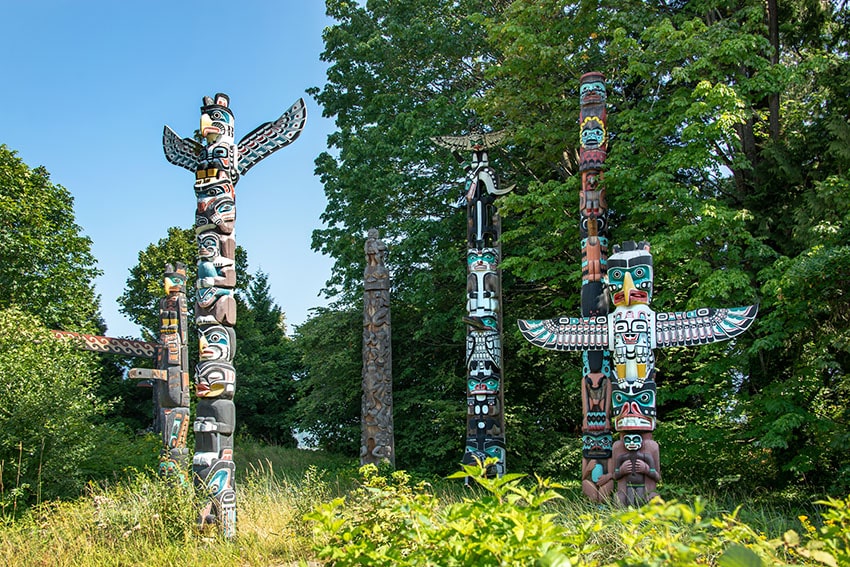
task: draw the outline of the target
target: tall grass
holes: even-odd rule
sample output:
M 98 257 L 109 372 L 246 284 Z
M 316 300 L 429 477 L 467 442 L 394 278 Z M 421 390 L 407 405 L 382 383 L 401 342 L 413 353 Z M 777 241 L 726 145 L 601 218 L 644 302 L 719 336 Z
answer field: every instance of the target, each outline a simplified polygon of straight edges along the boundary
M 214 530 L 199 532 L 194 521 L 199 502 L 192 489 L 159 481 L 152 470 L 132 473 L 112 481 L 89 484 L 84 494 L 74 501 L 41 503 L 22 515 L 0 514 L 0 564 L 12 566 L 186 566 L 234 565 L 238 566 L 307 565 L 316 563 L 314 526 L 303 518 L 319 504 L 351 494 L 357 484 L 357 463 L 317 451 L 285 449 L 244 440 L 237 444 L 238 537 L 231 542 L 220 538 Z M 744 505 L 738 515 L 756 530 L 775 537 L 789 529 L 800 529 L 799 514 L 813 515 L 811 509 L 749 500 L 728 494 L 704 498 L 706 514 L 720 515 Z M 578 486 L 568 485 L 563 498 L 547 504 L 547 512 L 554 514 L 554 521 L 571 530 L 586 530 L 589 517 L 607 524 L 617 509 L 592 505 L 581 496 Z M 443 508 L 481 496 L 481 489 L 464 487 L 461 481 L 429 479 L 429 490 Z M 594 534 L 594 544 L 613 560 L 628 544 L 623 532 L 605 531 Z
M 226 541 L 213 530 L 199 532 L 196 528 L 197 497 L 191 488 L 163 482 L 156 478 L 152 463 L 149 471 L 133 472 L 119 480 L 88 485 L 84 494 L 75 501 L 43 503 L 16 517 L 11 514 L 0 515 L 0 564 L 11 566 L 149 566 L 294 565 L 311 560 L 311 532 L 301 517 L 315 502 L 341 494 L 350 486 L 356 473 L 355 463 L 319 452 L 290 450 L 243 441 L 236 456 L 238 466 L 238 539 Z

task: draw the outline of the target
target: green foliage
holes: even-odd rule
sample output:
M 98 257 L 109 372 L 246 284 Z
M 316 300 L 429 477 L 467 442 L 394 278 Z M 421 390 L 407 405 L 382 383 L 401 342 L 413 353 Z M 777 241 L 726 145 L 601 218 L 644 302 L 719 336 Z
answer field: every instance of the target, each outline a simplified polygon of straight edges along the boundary
M 306 435 L 310 443 L 328 451 L 350 456 L 359 456 L 361 381 L 362 315 L 356 310 L 340 311 L 317 309 L 315 315 L 296 329 L 295 342 L 301 354 L 301 360 L 306 372 L 305 376 L 297 382 L 298 398 L 296 409 L 298 429 Z
M 80 234 L 82 230 L 75 222 L 72 196 L 68 190 L 51 182 L 49 174 L 43 166 L 31 169 L 18 158 L 15 152 L 0 143 L 0 286 L 3 290 L 0 308 L 14 306 L 39 317 L 47 327 L 75 331 L 94 332 L 101 323 L 99 313 L 99 302 L 94 290 L 93 280 L 100 274 L 91 251 L 91 239 Z
M 579 314 L 580 262 L 577 221 L 578 79 L 585 71 L 601 71 L 607 76 L 610 144 L 605 172 L 612 241 L 649 239 L 656 267 L 654 308 L 667 311 L 761 303 L 760 315 L 752 330 L 733 342 L 706 348 L 659 352 L 659 437 L 664 447 L 665 472 L 709 486 L 731 477 L 748 486 L 808 485 L 840 495 L 849 488 L 847 386 L 849 317 L 841 283 L 845 278 L 850 169 L 848 10 L 846 4 L 797 0 L 782 3 L 744 2 L 492 2 L 428 0 L 358 3 L 327 1 L 334 24 L 324 32 L 329 82 L 314 95 L 338 127 L 328 140 L 333 150 L 315 162 L 328 196 L 324 228 L 314 233 L 314 247 L 337 261 L 331 288 L 348 307 L 360 293 L 362 234 L 379 225 L 389 245 L 389 265 L 393 278 L 394 395 L 397 410 L 417 418 L 395 424 L 399 463 L 406 468 L 447 472 L 463 437 L 462 213 L 449 209 L 461 171 L 427 141 L 432 135 L 465 133 L 470 115 L 489 128 L 509 130 L 503 150 L 490 152 L 497 170 L 517 185 L 498 201 L 502 219 L 505 379 L 509 466 L 528 470 L 577 471 L 575 435 L 579 428 L 579 358 L 536 351 L 523 344 L 509 321 Z M 356 384 L 354 369 L 345 383 Z
M 133 471 L 107 483 L 91 483 L 81 497 L 72 501 L 52 501 L 32 508 L 15 519 L 0 518 L 0 561 L 10 565 L 134 565 L 199 567 L 224 563 L 252 566 L 328 563 L 339 565 L 547 565 L 602 566 L 629 565 L 666 566 L 841 566 L 847 564 L 850 527 L 850 499 L 826 499 L 803 509 L 779 505 L 763 506 L 747 496 L 723 502 L 713 498 L 695 498 L 682 491 L 682 502 L 657 500 L 637 510 L 591 505 L 579 494 L 571 494 L 549 480 L 521 478 L 522 474 L 487 480 L 479 467 L 464 468 L 451 479 L 434 479 L 432 484 L 415 481 L 409 474 L 369 466 L 361 470 L 360 481 L 352 486 L 352 461 L 316 451 L 289 449 L 248 441 L 238 443 L 239 531 L 237 540 L 224 540 L 211 531 L 198 532 L 194 525 L 198 501 L 193 491 L 159 481 L 153 470 Z M 474 486 L 464 488 L 461 477 L 471 477 Z
M 93 393 L 94 355 L 77 350 L 71 343 L 55 339 L 37 318 L 16 309 L 0 310 L 0 516 L 34 502 L 57 497 L 71 497 L 77 495 L 85 479 L 82 467 L 85 461 L 93 457 L 97 437 L 92 420 L 106 409 Z
M 238 394 L 235 399 L 238 422 L 238 431 L 275 444 L 294 447 L 296 443 L 293 432 L 296 381 L 302 373 L 301 361 L 293 341 L 285 335 L 284 315 L 280 307 L 271 299 L 267 273 L 259 272 L 254 275 L 245 295 L 247 303 L 244 307 L 240 306 L 236 328 L 238 347 L 234 361 L 239 382 Z
M 815 528 L 804 515 L 799 518 L 806 532 L 803 539 L 792 529 L 773 539 L 739 519 L 739 510 L 708 515 L 705 505 L 698 497 L 692 505 L 657 499 L 640 508 L 621 509 L 604 507 L 594 509 L 558 508 L 560 485 L 539 477 L 530 486 L 523 483 L 524 475 L 512 474 L 496 479 L 486 479 L 484 466 L 468 466 L 450 478 L 472 478 L 481 490 L 458 501 L 440 501 L 428 484 L 411 485 L 409 476 L 401 470 L 384 477 L 372 464 L 361 467 L 362 485 L 347 495 L 316 506 L 305 518 L 313 523 L 319 557 L 336 565 L 424 565 L 457 566 L 504 565 L 577 566 L 639 565 L 664 567 L 709 564 L 727 567 L 757 567 L 769 565 L 844 565 L 847 559 L 850 513 L 845 500 L 824 501 L 823 527 Z

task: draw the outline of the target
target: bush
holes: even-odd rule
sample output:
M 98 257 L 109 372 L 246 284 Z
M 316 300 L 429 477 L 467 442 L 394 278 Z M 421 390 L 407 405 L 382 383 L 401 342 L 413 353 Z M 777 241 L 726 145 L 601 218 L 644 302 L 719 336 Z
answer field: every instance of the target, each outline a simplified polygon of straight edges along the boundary
M 466 467 L 452 478 L 471 477 L 482 490 L 473 498 L 441 504 L 426 484 L 411 487 L 406 472 L 393 472 L 389 477 L 380 475 L 373 465 L 361 467 L 362 486 L 347 497 L 319 505 L 304 518 L 313 522 L 318 556 L 337 566 L 357 565 L 446 566 L 527 565 L 561 567 L 578 566 L 637 565 L 651 567 L 714 565 L 725 567 L 763 567 L 777 565 L 850 565 L 850 499 L 818 502 L 825 507 L 821 528 L 814 527 L 804 515 L 799 518 L 806 534 L 802 536 L 791 530 L 773 540 L 739 520 L 738 510 L 709 518 L 699 497 L 692 505 L 656 499 L 640 508 L 590 507 L 585 503 L 558 509 L 560 485 L 538 477 L 530 487 L 523 485 L 522 476 L 514 474 L 491 480 L 483 476 L 484 467 Z
M 79 351 L 66 342 L 54 339 L 35 317 L 12 308 L 0 311 L 0 515 L 5 515 L 39 500 L 78 495 L 84 481 L 80 466 L 92 453 L 95 447 L 93 417 L 102 414 L 105 408 L 93 394 L 93 360 L 91 354 Z

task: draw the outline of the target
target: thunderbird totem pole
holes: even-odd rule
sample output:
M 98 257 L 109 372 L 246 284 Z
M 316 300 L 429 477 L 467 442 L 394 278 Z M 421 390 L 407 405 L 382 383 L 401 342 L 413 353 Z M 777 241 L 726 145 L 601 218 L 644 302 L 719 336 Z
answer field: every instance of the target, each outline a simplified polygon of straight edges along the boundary
M 684 312 L 655 313 L 649 306 L 652 297 L 653 267 L 648 242 L 629 241 L 613 248 L 613 254 L 606 260 L 607 242 L 606 209 L 601 171 L 607 148 L 604 77 L 598 73 L 588 73 L 581 78 L 580 170 L 582 174 L 580 209 L 582 244 L 582 317 L 517 321 L 523 336 L 532 343 L 545 349 L 584 352 L 583 409 L 583 490 L 590 499 L 597 502 L 607 499 L 616 485 L 618 503 L 635 506 L 652 498 L 661 475 L 659 448 L 651 436 L 656 426 L 656 379 L 654 349 L 675 346 L 693 346 L 730 339 L 744 332 L 754 320 L 758 306 L 719 309 L 705 308 Z M 614 428 L 622 437 L 612 443 L 611 418 Z M 606 306 L 608 293 L 615 309 L 611 313 Z
M 499 145 L 505 134 L 501 131 L 493 133 L 474 132 L 466 136 L 445 136 L 431 139 L 434 143 L 452 150 L 456 159 L 463 164 L 467 173 L 464 198 L 467 208 L 467 316 L 463 319 L 467 326 L 466 355 L 467 379 L 467 422 L 466 447 L 462 462 L 467 465 L 482 462 L 488 457 L 494 457 L 498 460 L 488 471 L 488 475 L 501 476 L 505 473 L 505 436 L 502 346 L 500 218 L 495 206 L 495 198 L 510 191 L 514 187 L 500 188 L 497 172 L 489 165 L 488 150 Z M 472 152 L 471 161 L 465 162 L 460 150 Z
M 395 467 L 392 391 L 392 364 L 389 272 L 385 265 L 386 246 L 379 238 L 378 229 L 369 229 L 365 245 L 366 265 L 364 272 L 363 368 L 362 373 L 362 431 L 360 461 L 361 465 L 369 463 L 376 464 L 386 460 Z
M 225 537 L 234 538 L 236 527 L 236 496 L 234 482 L 235 465 L 232 458 L 235 421 L 234 397 L 236 380 L 233 361 L 236 345 L 234 326 L 236 322 L 235 284 L 235 186 L 241 176 L 262 159 L 293 142 L 299 135 L 306 121 L 306 108 L 301 98 L 276 121 L 265 123 L 248 134 L 236 145 L 234 134 L 234 116 L 229 107 L 229 96 L 219 93 L 213 98 L 204 96 L 199 130 L 205 144 L 179 136 L 166 125 L 163 136 L 163 147 L 167 161 L 195 173 L 194 189 L 197 200 L 195 227 L 198 249 L 195 315 L 199 337 L 199 359 L 194 378 L 196 395 L 199 399 L 194 427 L 195 449 L 192 468 L 196 487 L 207 492 L 209 499 L 200 513 L 200 525 L 218 523 Z

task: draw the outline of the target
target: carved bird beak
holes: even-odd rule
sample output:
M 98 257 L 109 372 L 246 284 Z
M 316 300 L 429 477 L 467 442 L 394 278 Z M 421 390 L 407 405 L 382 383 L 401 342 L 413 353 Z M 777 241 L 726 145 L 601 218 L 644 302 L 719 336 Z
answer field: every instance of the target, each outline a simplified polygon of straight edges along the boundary
M 212 120 L 208 114 L 202 114 L 201 117 L 200 129 L 201 135 L 206 138 L 208 144 L 216 142 L 222 133 L 218 127 L 214 125 Z
M 630 273 L 626 272 L 623 283 L 622 290 L 614 294 L 613 299 L 615 307 L 624 307 L 630 305 L 632 291 L 636 289 Z

